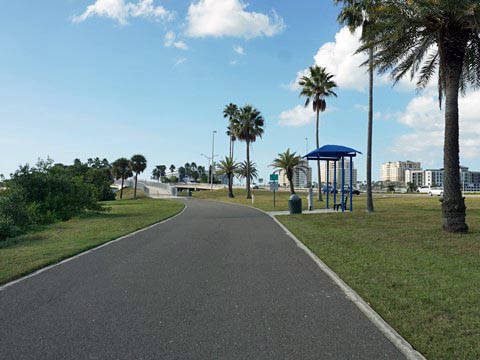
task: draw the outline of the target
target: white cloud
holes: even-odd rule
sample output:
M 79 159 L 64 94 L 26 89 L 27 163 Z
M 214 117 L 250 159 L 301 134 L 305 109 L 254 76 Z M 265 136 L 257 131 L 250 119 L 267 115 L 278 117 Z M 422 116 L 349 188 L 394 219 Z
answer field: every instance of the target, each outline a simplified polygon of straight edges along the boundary
M 200 0 L 196 3 L 192 3 L 189 7 L 187 17 L 187 27 L 186 34 L 192 37 L 206 37 L 210 36 L 217 37 L 228 36 L 248 38 L 253 38 L 263 36 L 273 36 L 282 31 L 285 27 L 284 20 L 273 11 L 270 16 L 265 14 L 245 11 L 248 5 L 241 2 L 241 0 Z
M 432 159 L 436 159 L 435 164 L 442 164 L 443 154 L 444 124 L 444 111 L 439 109 L 437 97 L 431 94 L 418 96 L 411 100 L 404 112 L 400 113 L 398 117 L 399 122 L 411 129 L 410 133 L 400 136 L 396 141 L 393 148 L 394 152 L 401 153 L 412 158 L 416 158 L 427 164 L 432 164 Z M 478 140 L 480 136 L 480 122 L 478 122 L 478 113 L 480 101 L 480 91 L 470 93 L 464 97 L 459 99 L 460 119 L 460 152 L 461 158 L 472 159 L 477 159 L 480 155 L 480 148 Z
M 244 48 L 240 46 L 234 46 L 233 48 L 234 52 L 240 55 L 246 55 Z
M 84 13 L 78 16 L 74 16 L 72 20 L 73 22 L 78 23 L 85 21 L 88 17 L 97 16 L 107 17 L 118 21 L 122 25 L 128 24 L 128 18 L 135 18 L 139 17 L 146 18 L 153 18 L 159 20 L 163 20 L 167 21 L 173 19 L 174 13 L 165 9 L 164 7 L 154 5 L 153 0 L 140 0 L 136 3 L 127 2 L 126 4 L 124 0 L 96 0 L 94 4 L 88 6 Z
M 279 126 L 293 126 L 297 127 L 312 123 L 315 119 L 315 112 L 313 112 L 311 107 L 306 107 L 298 105 L 291 109 L 281 112 L 280 117 Z
M 187 58 L 183 57 L 179 58 L 178 58 L 175 63 L 175 67 L 176 66 L 180 65 L 186 62 L 187 60 Z
M 176 35 L 174 32 L 170 31 L 168 32 L 167 32 L 164 38 L 164 45 L 167 47 L 174 47 L 183 50 L 188 50 L 188 48 L 187 44 L 183 41 L 176 41 Z
M 237 64 L 237 60 L 231 60 L 230 63 L 230 65 L 236 65 Z
M 335 41 L 326 43 L 321 46 L 314 57 L 314 64 L 320 66 L 325 67 L 329 73 L 335 75 L 334 79 L 340 89 L 354 90 L 361 92 L 366 92 L 368 85 L 368 78 L 367 67 L 360 65 L 369 59 L 366 53 L 354 54 L 361 45 L 360 39 L 361 33 L 360 27 L 353 34 L 347 27 L 343 27 L 335 36 Z M 405 77 L 398 82 L 395 88 L 396 90 L 406 92 L 414 92 L 416 88 L 416 83 L 417 79 L 411 80 L 408 73 Z M 308 68 L 298 72 L 295 80 L 281 87 L 294 91 L 299 91 L 298 81 L 303 76 L 308 75 Z M 379 75 L 375 73 L 374 82 L 374 86 L 394 85 L 388 74 Z M 435 74 L 424 92 L 430 92 L 436 88 Z M 433 47 L 429 53 L 436 50 Z

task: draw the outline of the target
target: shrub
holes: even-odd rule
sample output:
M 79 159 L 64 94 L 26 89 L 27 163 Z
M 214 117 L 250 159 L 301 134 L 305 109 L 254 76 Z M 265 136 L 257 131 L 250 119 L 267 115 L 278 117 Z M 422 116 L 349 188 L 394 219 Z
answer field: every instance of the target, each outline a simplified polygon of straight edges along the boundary
M 24 196 L 20 189 L 10 189 L 1 192 L 0 197 L 0 240 L 3 240 L 8 237 L 12 237 L 18 235 L 30 222 Z

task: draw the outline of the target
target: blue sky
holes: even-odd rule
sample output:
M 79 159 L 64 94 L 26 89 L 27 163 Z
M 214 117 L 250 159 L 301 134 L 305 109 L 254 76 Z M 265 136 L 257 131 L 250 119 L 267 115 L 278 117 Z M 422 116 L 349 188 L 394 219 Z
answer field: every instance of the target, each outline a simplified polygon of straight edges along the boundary
M 276 155 L 289 148 L 304 155 L 307 136 L 313 150 L 315 130 L 312 111 L 302 109 L 303 101 L 294 85 L 297 75 L 315 62 L 335 75 L 339 86 L 337 99 L 327 99 L 328 111 L 321 115 L 320 143 L 341 144 L 366 152 L 367 97 L 365 69 L 357 68 L 363 56 L 352 56 L 359 39 L 336 23 L 337 10 L 330 1 L 306 0 L 289 1 L 251 0 L 248 4 L 235 0 L 53 0 L 45 2 L 17 0 L 4 3 L 0 17 L 0 106 L 2 158 L 0 162 L 0 173 L 7 175 L 24 163 L 34 163 L 38 157 L 52 157 L 56 162 L 71 163 L 74 158 L 105 157 L 111 161 L 138 153 L 144 154 L 149 162 L 148 177 L 154 165 L 162 164 L 179 166 L 187 162 L 208 165 L 201 153 L 210 154 L 212 131 L 216 130 L 215 153 L 223 157 L 228 153 L 227 122 L 222 116 L 223 107 L 229 103 L 252 104 L 262 112 L 266 120 L 265 135 L 254 144 L 252 154 L 263 178 L 272 170 L 268 166 Z M 425 167 L 442 167 L 443 115 L 437 105 L 434 84 L 419 95 L 407 79 L 394 89 L 388 79 L 379 75 L 376 79 L 373 171 L 374 179 L 379 179 L 381 162 L 411 159 L 422 162 Z M 474 91 L 461 100 L 461 163 L 479 171 L 477 140 L 480 130 L 477 119 L 480 94 Z M 360 180 L 365 178 L 365 155 L 356 162 Z M 237 142 L 235 156 L 239 161 L 245 158 L 245 145 Z

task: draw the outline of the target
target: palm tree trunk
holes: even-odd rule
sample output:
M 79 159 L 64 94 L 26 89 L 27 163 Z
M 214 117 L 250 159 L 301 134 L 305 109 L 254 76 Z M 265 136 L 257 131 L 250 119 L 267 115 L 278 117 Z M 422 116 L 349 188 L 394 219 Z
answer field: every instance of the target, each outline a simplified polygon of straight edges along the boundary
M 290 187 L 290 195 L 296 194 L 295 193 L 293 182 L 293 175 L 288 174 L 288 179 Z
M 373 66 L 374 54 L 373 47 L 369 51 L 369 99 L 368 122 L 367 147 L 367 166 L 366 170 L 367 186 L 367 212 L 373 212 L 374 210 L 372 190 L 372 150 L 373 116 L 373 80 L 374 70 Z
M 250 179 L 250 153 L 249 149 L 250 141 L 247 140 L 246 142 L 247 146 L 246 153 L 247 168 L 246 187 L 246 197 L 247 199 L 251 199 Z
M 229 174 L 228 177 L 228 186 L 229 192 L 228 194 L 229 198 L 234 198 L 232 182 L 233 182 L 233 174 Z
M 137 187 L 137 179 L 138 175 L 136 172 L 135 179 L 134 196 L 134 200 L 136 199 Z
M 120 201 L 123 197 L 123 192 L 124 182 L 124 178 L 122 174 L 121 190 L 120 193 Z
M 231 157 L 233 161 L 234 151 L 234 146 L 235 140 L 232 141 L 231 156 Z
M 321 161 L 317 160 L 318 181 L 318 191 L 317 200 L 319 201 L 323 201 L 322 197 L 321 184 L 321 173 L 320 162 Z M 319 109 L 317 109 L 316 114 L 316 147 L 318 150 L 319 146 Z
M 458 99 L 463 61 L 463 57 L 459 59 L 459 54 L 455 45 L 449 44 L 445 44 L 445 77 L 446 81 L 445 86 L 445 124 L 444 147 L 444 191 L 442 205 L 443 229 L 448 232 L 468 232 L 468 227 L 465 221 L 466 211 L 465 202 L 461 192 L 460 175 L 459 148 L 459 122 Z
M 233 143 L 231 135 L 230 138 L 230 148 L 229 155 L 232 159 L 233 156 L 232 155 L 232 147 Z

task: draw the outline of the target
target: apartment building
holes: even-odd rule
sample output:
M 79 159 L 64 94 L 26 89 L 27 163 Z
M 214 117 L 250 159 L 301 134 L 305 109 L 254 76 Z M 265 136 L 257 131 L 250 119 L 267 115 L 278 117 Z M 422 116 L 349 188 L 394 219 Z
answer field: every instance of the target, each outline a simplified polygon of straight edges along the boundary
M 405 174 L 406 170 L 421 170 L 421 162 L 415 162 L 407 160 L 407 161 L 390 162 L 382 164 L 381 169 L 381 181 L 388 181 L 395 182 L 406 183 Z
M 424 180 L 423 185 L 426 186 L 430 186 L 443 187 L 443 178 L 444 170 L 442 169 L 426 169 L 428 170 L 424 170 Z
M 308 162 L 306 160 L 302 160 L 303 168 L 295 168 L 293 174 L 293 178 L 292 180 L 294 187 L 306 188 L 312 184 L 312 168 L 308 166 Z M 289 184 L 287 176 L 285 170 L 280 170 L 279 175 L 279 183 L 284 186 L 288 186 Z
M 344 162 L 345 172 L 345 184 L 348 185 L 350 184 L 350 168 L 352 165 L 352 183 L 355 187 L 357 183 L 357 170 L 354 166 L 353 160 L 350 164 L 350 158 L 345 158 Z M 337 186 L 341 186 L 341 180 L 342 174 L 341 161 L 338 161 L 336 165 L 336 172 Z M 327 163 L 323 160 L 320 165 L 321 169 L 321 174 L 322 182 L 326 183 L 327 179 Z M 329 165 L 329 177 L 328 181 L 332 186 L 334 181 L 334 162 L 330 160 Z
M 409 170 L 409 169 L 405 171 L 405 184 L 412 183 L 416 185 L 418 187 L 423 186 L 424 182 L 424 171 L 422 170 Z

